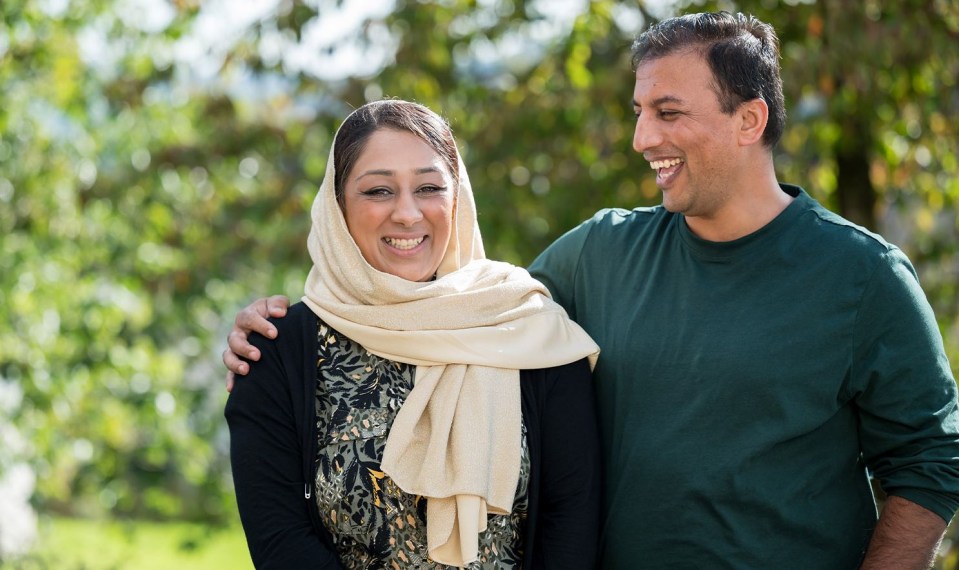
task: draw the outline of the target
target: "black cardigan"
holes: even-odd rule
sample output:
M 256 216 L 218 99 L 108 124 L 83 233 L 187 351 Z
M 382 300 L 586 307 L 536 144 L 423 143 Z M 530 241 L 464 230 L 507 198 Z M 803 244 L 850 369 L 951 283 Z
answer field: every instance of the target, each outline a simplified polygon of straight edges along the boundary
M 298 569 L 341 569 L 330 535 L 322 525 L 313 493 L 317 439 L 315 413 L 317 318 L 302 302 L 291 306 L 286 317 L 272 320 L 279 333 L 276 341 L 253 333 L 249 341 L 261 351 L 261 360 L 251 364 L 249 376 L 238 379 L 226 405 L 225 414 L 231 434 L 231 462 L 239 512 L 253 561 L 257 568 Z M 531 467 L 527 524 L 524 547 L 524 569 L 586 569 L 594 566 L 597 548 L 601 475 L 599 441 L 590 371 L 585 359 L 560 367 L 521 371 L 522 414 L 526 425 Z

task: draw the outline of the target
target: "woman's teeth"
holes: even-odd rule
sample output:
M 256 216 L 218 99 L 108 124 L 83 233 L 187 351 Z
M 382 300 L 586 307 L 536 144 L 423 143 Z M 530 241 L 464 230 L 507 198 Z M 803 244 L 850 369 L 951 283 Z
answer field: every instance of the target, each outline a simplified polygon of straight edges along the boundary
M 426 236 L 413 239 L 402 239 L 386 237 L 384 241 L 392 247 L 402 250 L 407 250 L 412 249 L 422 243 Z

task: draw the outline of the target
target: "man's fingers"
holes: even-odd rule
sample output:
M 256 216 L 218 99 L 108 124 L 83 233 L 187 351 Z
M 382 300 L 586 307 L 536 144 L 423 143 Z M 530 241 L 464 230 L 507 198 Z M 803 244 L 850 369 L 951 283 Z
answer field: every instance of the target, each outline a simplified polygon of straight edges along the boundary
M 240 311 L 236 317 L 234 327 L 231 336 L 235 333 L 243 335 L 245 342 L 245 337 L 251 332 L 256 332 L 268 338 L 275 338 L 277 334 L 275 327 L 265 318 L 270 315 L 265 314 L 269 309 L 267 305 L 264 301 L 260 301 L 249 306 Z
M 260 353 L 258 349 L 248 342 L 248 337 L 246 333 L 235 328 L 228 334 L 227 340 L 228 342 L 228 350 L 232 352 L 233 359 L 242 356 L 254 361 L 258 361 L 260 357 Z M 226 364 L 226 356 L 224 356 L 224 361 Z
M 284 295 L 276 295 L 255 301 L 240 311 L 235 318 L 234 326 L 227 336 L 228 348 L 223 352 L 222 359 L 228 370 L 226 378 L 226 387 L 228 392 L 232 390 L 237 375 L 242 376 L 249 372 L 249 364 L 242 359 L 244 358 L 254 361 L 260 360 L 260 352 L 248 340 L 249 334 L 255 332 L 272 339 L 278 335 L 277 329 L 266 319 L 270 317 L 281 317 L 285 315 L 290 302 Z
M 268 315 L 263 315 L 265 316 L 280 317 L 285 316 L 287 309 L 289 306 L 289 299 L 283 295 L 275 295 L 265 299 L 267 308 Z
M 222 359 L 224 364 L 230 372 L 235 374 L 244 375 L 249 372 L 249 364 L 241 359 L 230 348 L 223 351 Z M 259 358 L 258 353 L 256 358 Z

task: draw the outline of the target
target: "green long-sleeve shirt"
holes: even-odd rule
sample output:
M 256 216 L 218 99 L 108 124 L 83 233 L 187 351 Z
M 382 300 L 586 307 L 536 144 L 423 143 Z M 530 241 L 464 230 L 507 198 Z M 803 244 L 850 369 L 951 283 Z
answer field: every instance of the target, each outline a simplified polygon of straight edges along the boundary
M 855 568 L 861 559 L 877 517 L 866 468 L 888 493 L 906 498 L 949 520 L 959 505 L 959 425 L 955 386 L 933 314 L 907 258 L 899 249 L 821 207 L 797 186 L 782 186 L 796 198 L 777 218 L 755 233 L 729 243 L 707 242 L 691 233 L 682 217 L 660 207 L 603 211 L 557 240 L 529 268 L 603 349 L 595 375 L 606 465 L 602 568 Z

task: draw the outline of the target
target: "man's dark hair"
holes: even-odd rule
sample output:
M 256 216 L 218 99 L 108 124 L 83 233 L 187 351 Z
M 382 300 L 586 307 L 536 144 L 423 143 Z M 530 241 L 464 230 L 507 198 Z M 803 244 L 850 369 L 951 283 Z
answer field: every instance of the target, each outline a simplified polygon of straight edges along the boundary
M 420 138 L 435 150 L 445 163 L 455 184 L 459 184 L 459 164 L 455 140 L 448 123 L 441 117 L 423 105 L 403 100 L 386 99 L 368 103 L 358 108 L 346 118 L 337 133 L 334 143 L 335 193 L 338 200 L 342 199 L 346 178 L 350 173 L 372 134 L 381 129 L 388 129 L 410 133 Z
M 712 72 L 719 102 L 723 113 L 732 114 L 743 102 L 754 99 L 764 99 L 769 109 L 768 121 L 763 134 L 763 144 L 770 149 L 777 144 L 785 128 L 786 116 L 779 62 L 779 42 L 773 27 L 751 16 L 740 13 L 719 12 L 691 14 L 668 19 L 653 25 L 639 36 L 632 46 L 632 66 L 637 69 L 642 63 L 689 49 L 700 51 Z

